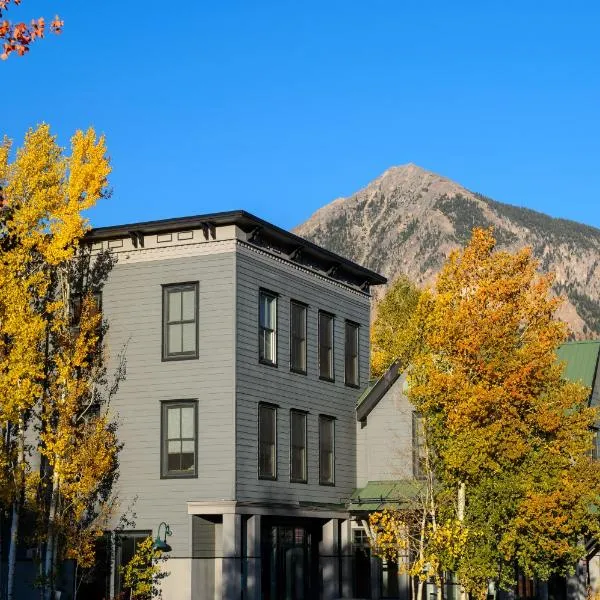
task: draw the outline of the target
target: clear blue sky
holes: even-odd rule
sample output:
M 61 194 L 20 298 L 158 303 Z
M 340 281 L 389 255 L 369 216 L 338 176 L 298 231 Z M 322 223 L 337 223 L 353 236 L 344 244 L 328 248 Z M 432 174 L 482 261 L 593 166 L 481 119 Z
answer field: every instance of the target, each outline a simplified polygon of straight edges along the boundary
M 24 59 L 13 57 L 1 64 L 4 112 L 1 131 L 18 140 L 29 126 L 48 121 L 64 145 L 74 130 L 92 125 L 107 136 L 113 167 L 114 196 L 90 213 L 95 226 L 243 208 L 284 227 L 293 227 L 334 198 L 354 192 L 392 165 L 414 162 L 496 199 L 600 226 L 600 7 L 595 2 L 469 2 L 381 0 L 210 1 L 125 1 L 25 0 L 13 16 L 61 15 L 65 21 L 64 35 L 40 41 Z

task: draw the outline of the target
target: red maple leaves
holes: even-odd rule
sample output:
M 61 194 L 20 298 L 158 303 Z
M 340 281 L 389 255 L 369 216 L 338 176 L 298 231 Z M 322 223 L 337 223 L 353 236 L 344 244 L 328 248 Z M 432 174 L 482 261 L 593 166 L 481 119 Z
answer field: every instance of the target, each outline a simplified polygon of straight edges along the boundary
M 37 19 L 33 19 L 29 25 L 23 22 L 15 23 L 11 23 L 8 19 L 0 20 L 0 40 L 3 40 L 3 51 L 0 58 L 4 60 L 12 53 L 16 53 L 21 57 L 29 51 L 31 43 L 37 39 L 43 38 L 47 29 L 46 20 L 42 17 Z M 50 23 L 49 30 L 55 34 L 61 34 L 64 23 L 57 15 Z M 0 0 L 0 19 L 4 12 L 9 8 L 11 3 L 15 5 L 20 5 L 23 0 Z

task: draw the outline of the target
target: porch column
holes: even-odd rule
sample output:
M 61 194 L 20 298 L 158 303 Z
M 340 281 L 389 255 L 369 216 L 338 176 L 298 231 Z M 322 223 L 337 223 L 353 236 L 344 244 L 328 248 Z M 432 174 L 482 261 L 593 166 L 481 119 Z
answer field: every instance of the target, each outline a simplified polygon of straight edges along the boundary
M 340 543 L 342 559 L 342 580 L 341 598 L 353 598 L 353 566 L 352 562 L 353 558 L 352 553 L 352 535 L 351 520 L 341 520 L 340 535 Z
M 321 558 L 323 593 L 323 600 L 334 600 L 339 597 L 339 560 L 339 536 L 338 519 L 332 519 L 323 524 L 322 531 Z
M 241 575 L 242 571 L 241 566 L 241 532 L 242 518 L 240 514 L 223 514 L 223 551 L 222 574 L 222 600 L 240 600 L 241 596 Z
M 252 515 L 247 522 L 246 543 L 247 551 L 247 596 L 248 600 L 261 600 L 261 589 L 261 515 Z
M 579 560 L 576 566 L 575 573 L 572 575 L 567 577 L 567 600 L 586 600 L 587 596 L 586 583 L 586 568 L 585 561 Z
M 381 583 L 382 563 L 380 558 L 371 555 L 370 562 L 371 584 L 371 593 L 372 591 L 371 600 L 379 600 L 381 597 Z

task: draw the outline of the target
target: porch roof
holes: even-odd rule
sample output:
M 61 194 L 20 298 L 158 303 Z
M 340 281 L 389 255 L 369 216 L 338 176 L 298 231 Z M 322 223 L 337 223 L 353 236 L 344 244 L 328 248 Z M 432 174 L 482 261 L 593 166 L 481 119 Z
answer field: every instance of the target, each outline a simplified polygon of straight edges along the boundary
M 425 486 L 425 482 L 421 480 L 411 479 L 399 479 L 401 480 L 369 481 L 366 486 L 356 489 L 353 493 L 348 506 L 348 511 L 361 512 L 370 512 L 387 508 L 396 508 L 413 504 Z

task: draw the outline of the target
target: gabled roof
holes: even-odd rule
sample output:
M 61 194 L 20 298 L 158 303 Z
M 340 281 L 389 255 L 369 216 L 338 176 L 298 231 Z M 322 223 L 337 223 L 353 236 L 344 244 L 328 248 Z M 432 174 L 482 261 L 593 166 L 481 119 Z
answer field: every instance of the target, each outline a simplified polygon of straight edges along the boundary
M 405 479 L 403 480 L 373 481 L 369 481 L 366 486 L 356 489 L 353 493 L 348 506 L 348 510 L 353 511 L 364 511 L 369 512 L 379 510 L 386 508 L 398 508 L 398 506 L 410 504 L 418 497 L 424 486 L 425 482 L 421 480 L 411 479 Z
M 559 347 L 557 351 L 558 358 L 566 363 L 564 373 L 565 378 L 569 380 L 582 383 L 587 387 L 593 388 L 596 376 L 600 354 L 600 340 L 589 341 L 569 342 Z
M 356 411 L 358 421 L 364 420 L 401 375 L 400 366 L 399 361 L 395 361 L 380 377 L 369 385 L 358 399 Z

